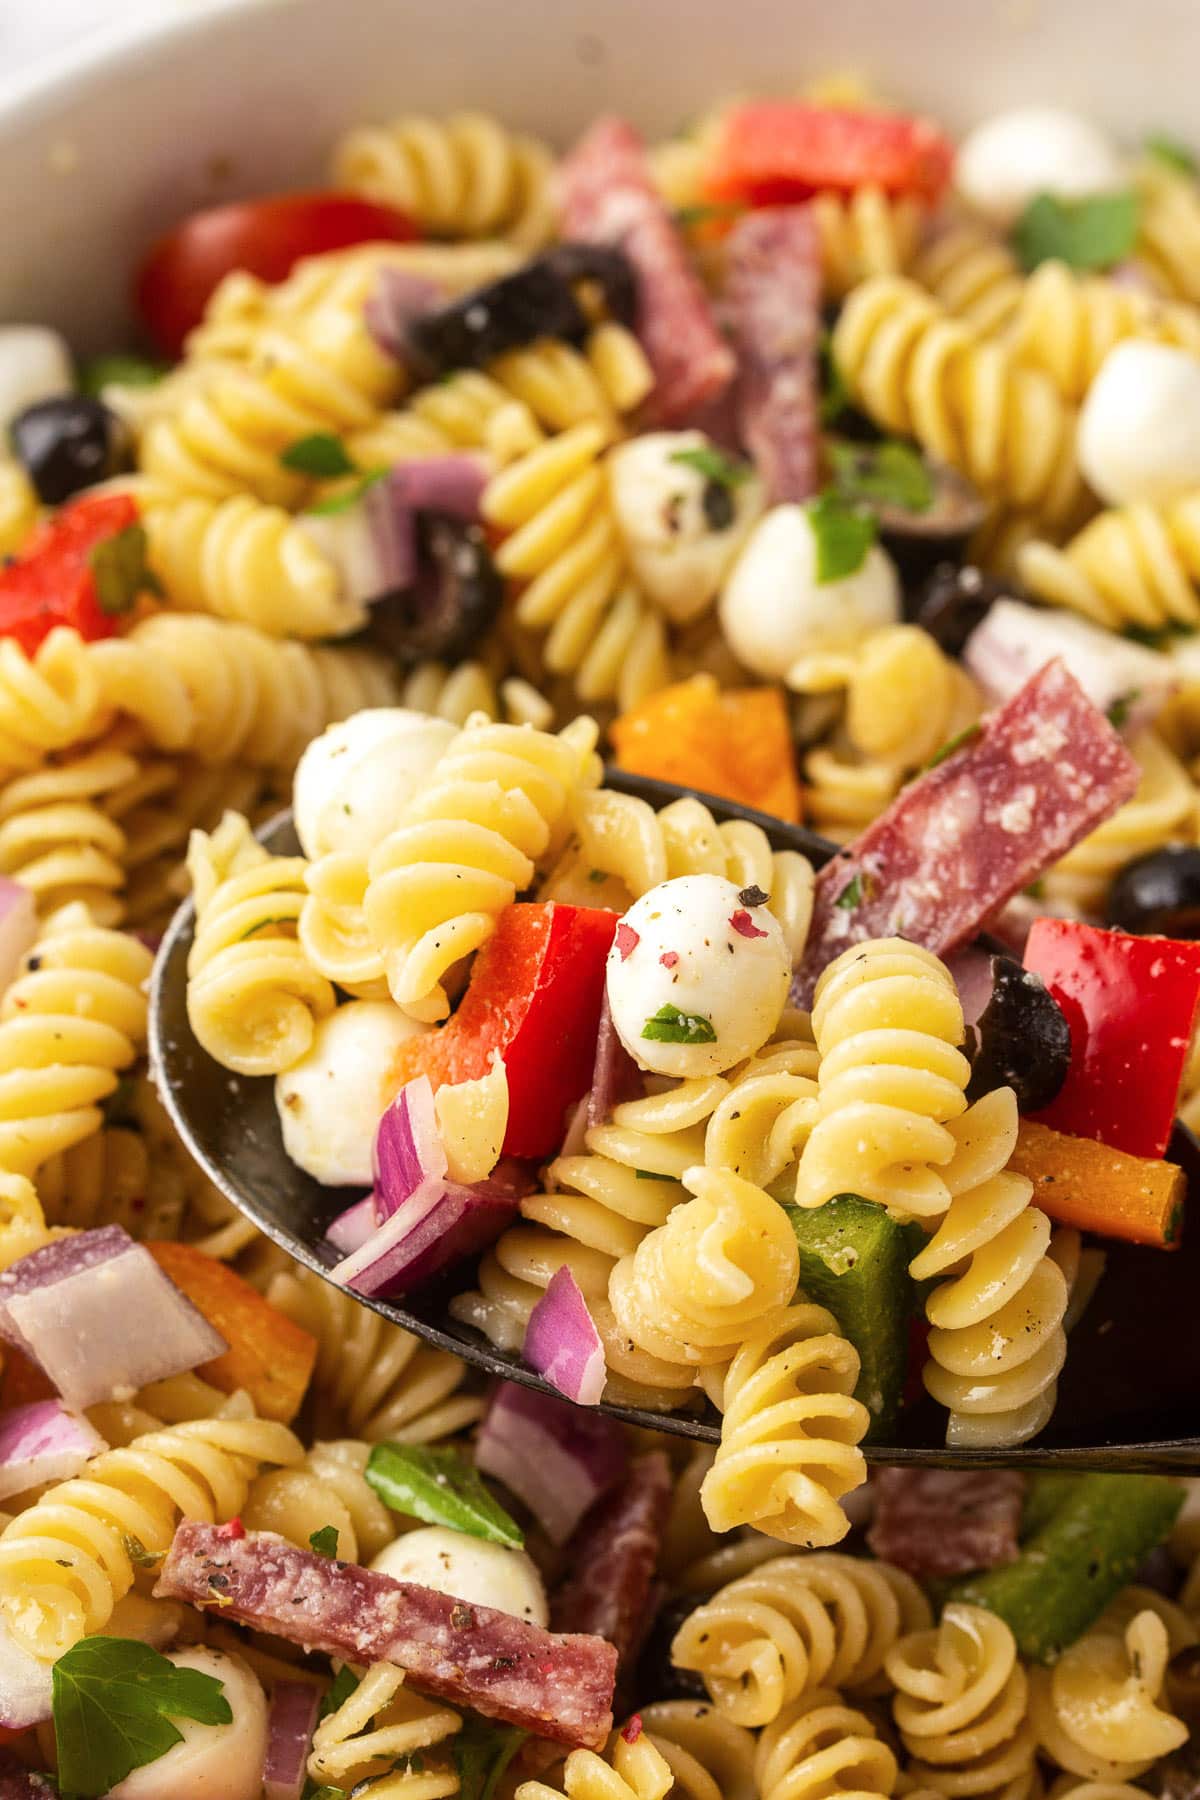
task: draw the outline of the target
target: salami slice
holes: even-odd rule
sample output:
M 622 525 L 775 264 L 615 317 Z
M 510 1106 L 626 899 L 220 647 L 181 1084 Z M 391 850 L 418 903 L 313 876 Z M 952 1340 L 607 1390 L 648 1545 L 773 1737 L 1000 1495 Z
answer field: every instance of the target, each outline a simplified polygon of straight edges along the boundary
M 655 388 L 646 407 L 651 422 L 661 425 L 675 424 L 715 399 L 730 385 L 736 370 L 734 355 L 718 331 L 709 302 L 680 235 L 652 182 L 642 140 L 630 124 L 616 116 L 599 119 L 561 164 L 558 173 L 562 235 L 570 240 L 620 247 L 634 269 L 638 287 L 636 331 L 655 375 Z
M 726 300 L 733 325 L 739 372 L 736 392 L 740 436 L 764 480 L 770 503 L 799 502 L 811 496 L 818 487 L 819 421 L 819 382 L 817 360 L 820 326 L 821 269 L 820 246 L 815 223 L 808 207 L 782 207 L 752 212 L 737 223 L 727 242 Z
M 988 1568 L 1016 1560 L 1019 1553 L 1018 1533 L 1026 1485 L 1018 1472 L 988 1470 L 961 1472 L 887 1467 L 874 1477 L 875 1514 L 866 1538 L 874 1554 L 919 1577 L 950 1576 Z
M 811 931 L 792 989 L 798 1005 L 809 1006 L 821 970 L 849 945 L 871 938 L 900 936 L 944 956 L 975 935 L 989 914 L 1031 883 L 1132 795 L 1139 779 L 1138 766 L 1115 731 L 1058 659 L 1051 661 L 985 721 L 975 737 L 907 787 L 858 840 L 835 857 L 818 875 Z
M 388 1661 L 410 1672 L 416 1688 L 563 1744 L 599 1748 L 611 1727 L 617 1651 L 598 1636 L 554 1634 L 509 1614 L 476 1605 L 354 1565 L 300 1550 L 272 1533 L 248 1532 L 240 1540 L 221 1536 L 219 1529 L 194 1520 L 179 1525 L 155 1589 L 155 1594 L 218 1607 L 223 1618 L 244 1622 L 307 1648 L 354 1662 Z
M 551 1623 L 554 1629 L 593 1633 L 614 1644 L 621 1667 L 634 1657 L 650 1622 L 648 1600 L 671 1501 L 672 1485 L 669 1465 L 663 1452 L 655 1452 L 632 1461 L 623 1484 L 595 1504 L 567 1545 L 569 1576 L 551 1598 Z

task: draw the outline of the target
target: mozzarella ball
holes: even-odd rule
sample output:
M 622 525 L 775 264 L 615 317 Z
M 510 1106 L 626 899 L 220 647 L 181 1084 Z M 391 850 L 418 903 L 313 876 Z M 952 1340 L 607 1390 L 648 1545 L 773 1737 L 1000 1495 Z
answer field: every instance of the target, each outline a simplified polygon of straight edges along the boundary
M 817 581 L 817 542 L 809 515 L 803 506 L 789 503 L 770 510 L 756 527 L 734 567 L 720 600 L 719 613 L 725 636 L 738 659 L 754 673 L 772 679 L 784 678 L 802 656 L 852 645 L 869 631 L 898 622 L 901 615 L 900 591 L 894 565 L 882 549 L 873 545 L 856 573 L 824 584 Z
M 537 1568 L 527 1553 L 441 1526 L 431 1526 L 404 1533 L 383 1549 L 372 1561 L 371 1568 L 399 1580 L 424 1586 L 455 1598 L 504 1612 L 545 1628 L 550 1615 L 545 1590 Z
M 285 1149 L 293 1162 L 324 1185 L 369 1186 L 373 1178 L 372 1155 L 376 1130 L 395 1088 L 390 1079 L 391 1064 L 401 1043 L 431 1028 L 413 1020 L 389 1002 L 359 1000 L 343 1005 L 317 1024 L 310 1049 L 302 1059 L 276 1078 L 275 1096 Z
M 607 960 L 606 985 L 612 1020 L 623 1045 L 642 1068 L 667 1076 L 688 1077 L 720 1073 L 760 1048 L 775 1029 L 787 997 L 792 966 L 780 924 L 765 904 L 749 902 L 731 881 L 710 873 L 667 880 L 640 897 L 621 919 Z
M 699 431 L 653 433 L 635 437 L 609 454 L 608 467 L 614 513 L 639 586 L 670 620 L 683 624 L 695 619 L 711 605 L 741 544 L 764 507 L 762 481 L 747 466 L 745 479 L 730 487 L 687 463 L 674 460 L 681 454 L 706 450 L 717 455 L 708 439 Z
M 1120 190 L 1127 182 L 1126 169 L 1113 141 L 1092 122 L 1063 108 L 1027 105 L 998 115 L 971 130 L 959 148 L 954 171 L 957 190 L 970 208 L 998 227 L 1010 226 L 1032 200 L 1044 192 L 1067 199 Z
M 1117 506 L 1137 501 L 1165 501 L 1200 487 L 1200 357 L 1172 346 L 1128 340 L 1112 348 L 1092 382 L 1081 412 L 1077 438 L 1080 468 L 1089 484 L 1102 499 Z
M 240 1658 L 211 1649 L 195 1648 L 171 1653 L 168 1660 L 178 1668 L 195 1670 L 220 1680 L 233 1715 L 231 1724 L 210 1725 L 183 1718 L 172 1720 L 183 1739 L 155 1761 L 134 1770 L 110 1792 L 110 1800 L 260 1800 L 268 1738 L 268 1710 L 264 1691 L 256 1676 Z
M 70 393 L 74 387 L 74 374 L 67 344 L 57 332 L 42 326 L 13 325 L 0 328 L 0 429 L 6 433 L 13 420 L 29 406 Z
M 365 856 L 395 825 L 400 811 L 423 786 L 457 730 L 450 722 L 403 708 L 368 709 L 334 724 L 308 745 L 297 767 L 293 792 L 295 825 L 304 853 L 312 859 L 337 850 Z

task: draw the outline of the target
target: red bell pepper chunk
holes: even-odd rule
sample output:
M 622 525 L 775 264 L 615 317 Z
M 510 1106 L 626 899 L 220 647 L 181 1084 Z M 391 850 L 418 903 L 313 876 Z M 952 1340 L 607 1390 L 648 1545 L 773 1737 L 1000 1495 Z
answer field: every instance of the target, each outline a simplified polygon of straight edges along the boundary
M 30 656 L 57 625 L 72 627 L 88 642 L 116 634 L 122 613 L 136 597 L 117 576 L 116 604 L 109 584 L 104 584 L 107 601 L 103 604 L 92 557 L 99 545 L 138 525 L 138 509 L 130 495 L 116 494 L 81 498 L 65 506 L 34 531 L 21 554 L 0 569 L 0 636 L 13 637 Z M 137 564 L 142 545 L 132 561 Z
M 561 1145 L 567 1112 L 590 1088 L 605 980 L 605 961 L 618 921 L 614 912 L 550 902 L 513 904 L 501 914 L 494 935 L 478 954 L 460 1007 L 439 1031 L 410 1039 L 401 1046 L 390 1071 L 392 1093 L 420 1073 L 428 1075 L 434 1087 L 479 1078 L 487 1072 L 493 1051 L 499 1051 L 505 1063 L 509 1092 L 509 1119 L 502 1152 L 521 1159 L 550 1156 Z
M 1024 966 L 1039 973 L 1067 1017 L 1073 1052 L 1065 1084 L 1053 1103 L 1033 1117 L 1056 1130 L 1099 1141 L 1139 1157 L 1163 1157 L 1170 1137 L 1200 997 L 1200 943 L 1136 935 L 1057 918 L 1036 920 L 1027 941 Z
M 781 100 L 748 104 L 734 109 L 726 118 L 715 147 L 705 185 L 713 200 L 761 206 L 799 202 L 825 191 L 850 192 L 870 184 L 892 195 L 909 195 L 933 204 L 942 196 L 951 175 L 954 155 L 952 143 L 928 120 L 904 115 L 811 105 Z

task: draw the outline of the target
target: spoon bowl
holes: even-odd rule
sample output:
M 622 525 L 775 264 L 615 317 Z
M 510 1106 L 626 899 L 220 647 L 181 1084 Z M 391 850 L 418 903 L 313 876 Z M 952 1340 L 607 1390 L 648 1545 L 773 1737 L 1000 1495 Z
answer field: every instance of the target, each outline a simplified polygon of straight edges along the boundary
M 1200 1143 L 1179 1125 L 1168 1154 L 1187 1170 L 1192 1227 L 1175 1253 L 1105 1241 L 1106 1265 L 1099 1287 L 1072 1335 L 1055 1414 L 1036 1442 L 1004 1450 L 948 1449 L 941 1440 L 946 1415 L 927 1398 L 906 1409 L 897 1442 L 864 1445 L 869 1462 L 963 1468 L 988 1466 L 1186 1473 L 1200 1469 L 1200 1206 Z M 323 1236 L 330 1221 L 360 1194 L 323 1186 L 291 1162 L 284 1151 L 271 1078 L 244 1078 L 221 1067 L 200 1047 L 187 1021 L 186 964 L 195 925 L 191 900 L 180 906 L 161 943 L 151 986 L 149 1044 L 151 1069 L 164 1105 L 190 1154 L 224 1195 L 292 1258 L 326 1279 L 339 1255 Z M 356 1301 L 490 1375 L 553 1392 L 517 1355 L 494 1349 L 477 1331 L 449 1317 L 447 1298 L 471 1284 L 461 1266 L 450 1278 L 399 1301 L 356 1295 Z M 699 796 L 719 820 L 746 819 L 762 827 L 777 849 L 797 849 L 820 867 L 837 847 L 806 830 L 706 793 Z M 659 1413 L 633 1407 L 603 1406 L 603 1410 L 633 1424 L 716 1444 L 721 1431 L 716 1413 Z M 606 785 L 661 806 L 692 790 L 610 769 Z M 295 855 L 299 848 L 289 812 L 281 813 L 258 832 L 272 852 Z

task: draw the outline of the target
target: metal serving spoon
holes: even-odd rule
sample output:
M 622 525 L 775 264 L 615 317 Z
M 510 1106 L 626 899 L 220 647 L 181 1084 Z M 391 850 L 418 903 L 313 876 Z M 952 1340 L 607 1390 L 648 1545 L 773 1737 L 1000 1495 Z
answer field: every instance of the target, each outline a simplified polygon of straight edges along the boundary
M 926 1398 L 905 1411 L 899 1442 L 864 1446 L 871 1462 L 957 1468 L 989 1466 L 1183 1472 L 1200 1469 L 1200 1230 L 1193 1227 L 1173 1254 L 1109 1241 L 1105 1274 L 1081 1321 L 1074 1327 L 1054 1417 L 1035 1443 L 1004 1451 L 948 1450 L 941 1441 L 945 1414 Z M 239 1077 L 216 1064 L 198 1044 L 187 1021 L 186 967 L 195 915 L 190 899 L 176 913 L 157 956 L 151 991 L 149 1049 L 152 1073 L 178 1134 L 204 1172 L 244 1215 L 299 1262 L 326 1278 L 338 1255 L 324 1240 L 325 1227 L 357 1194 L 322 1186 L 293 1164 L 283 1150 L 271 1079 Z M 512 1354 L 496 1350 L 477 1331 L 450 1318 L 445 1301 L 470 1283 L 461 1267 L 451 1279 L 400 1302 L 355 1295 L 383 1317 L 487 1372 L 550 1392 L 549 1385 Z M 717 819 L 746 819 L 762 827 L 776 848 L 798 849 L 819 867 L 837 847 L 805 830 L 719 798 L 701 795 Z M 716 1414 L 663 1413 L 616 1406 L 604 1409 L 631 1423 L 715 1443 L 720 1434 Z M 693 791 L 611 769 L 606 784 L 660 806 Z M 1168 1153 L 1187 1170 L 1193 1211 L 1200 1207 L 1200 1144 L 1180 1125 Z M 299 851 L 290 813 L 281 813 L 258 834 L 268 849 L 286 855 Z

